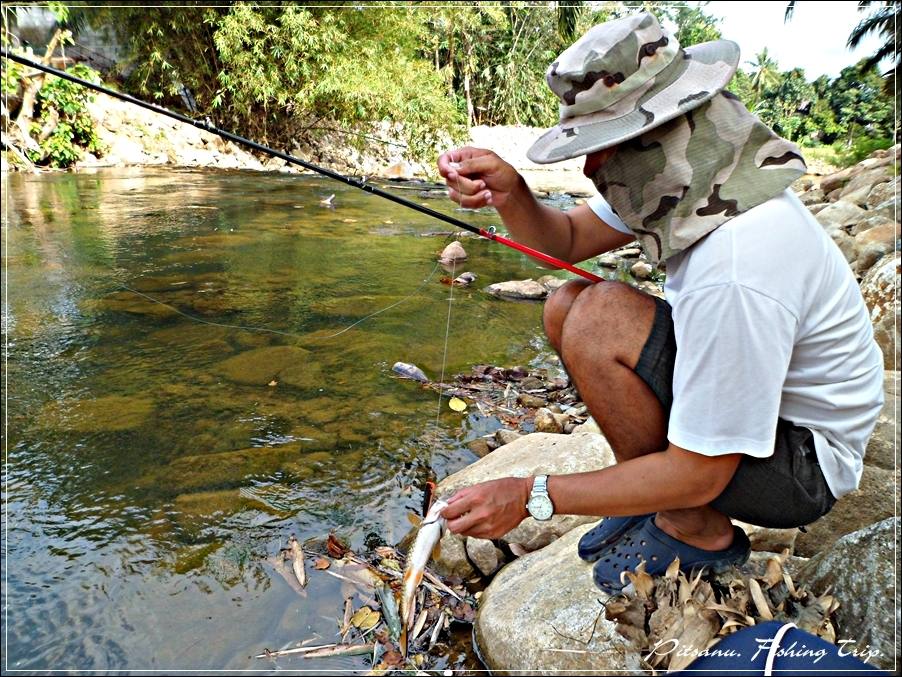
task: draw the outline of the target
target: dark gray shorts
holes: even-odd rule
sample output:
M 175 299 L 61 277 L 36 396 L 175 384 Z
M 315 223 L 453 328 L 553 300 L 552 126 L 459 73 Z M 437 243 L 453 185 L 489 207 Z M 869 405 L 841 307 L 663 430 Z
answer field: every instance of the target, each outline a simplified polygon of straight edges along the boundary
M 816 456 L 811 430 L 778 418 L 774 454 L 766 458 L 743 456 L 731 481 L 724 490 L 710 505 L 730 517 L 756 525 L 773 528 L 791 528 L 811 523 L 828 512 L 835 502 L 824 477 Z M 652 329 L 634 370 L 658 397 L 666 414 L 670 412 L 673 400 L 672 386 L 674 365 L 677 351 L 670 305 L 665 301 L 655 297 L 656 311 Z

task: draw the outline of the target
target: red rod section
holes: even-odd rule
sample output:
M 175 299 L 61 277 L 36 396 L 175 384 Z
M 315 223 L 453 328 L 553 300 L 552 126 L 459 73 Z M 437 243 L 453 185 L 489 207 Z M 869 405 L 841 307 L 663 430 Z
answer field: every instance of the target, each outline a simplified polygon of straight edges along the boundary
M 479 234 L 488 239 L 492 240 L 519 251 L 527 255 L 559 268 L 565 269 L 582 277 L 594 283 L 603 282 L 603 278 L 585 270 L 579 268 L 571 264 L 542 252 L 484 229 L 479 229 Z

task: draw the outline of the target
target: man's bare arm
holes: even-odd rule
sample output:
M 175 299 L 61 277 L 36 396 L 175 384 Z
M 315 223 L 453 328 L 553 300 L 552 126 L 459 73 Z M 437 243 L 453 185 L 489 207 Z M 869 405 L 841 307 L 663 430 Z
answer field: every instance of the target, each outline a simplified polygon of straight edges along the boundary
M 604 516 L 636 515 L 666 510 L 696 507 L 708 504 L 722 492 L 732 477 L 741 458 L 741 453 L 709 457 L 671 445 L 666 450 L 638 457 L 601 470 L 549 477 L 548 488 L 556 513 Z M 526 478 L 507 478 L 482 483 L 462 489 L 453 495 L 442 515 L 449 520 L 449 527 L 454 533 L 483 538 L 500 537 L 518 525 L 528 514 L 525 507 L 532 487 L 532 477 Z
M 440 173 L 445 177 L 451 199 L 467 208 L 477 208 L 489 205 L 494 206 L 512 235 L 519 242 L 569 262 L 579 262 L 631 242 L 635 237 L 624 234 L 605 223 L 587 205 L 581 205 L 566 212 L 544 205 L 537 200 L 520 174 L 511 166 L 491 151 L 466 147 L 443 154 L 438 163 Z

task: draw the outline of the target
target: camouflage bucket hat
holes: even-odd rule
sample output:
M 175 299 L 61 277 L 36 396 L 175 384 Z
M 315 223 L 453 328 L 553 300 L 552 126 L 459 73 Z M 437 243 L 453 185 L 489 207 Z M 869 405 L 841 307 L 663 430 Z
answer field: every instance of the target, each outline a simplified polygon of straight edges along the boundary
M 641 13 L 595 26 L 564 52 L 548 69 L 546 79 L 551 89 L 560 99 L 560 124 L 542 135 L 526 154 L 533 162 L 544 164 L 561 161 L 613 146 L 642 134 L 708 101 L 726 86 L 736 70 L 739 59 L 739 45 L 729 40 L 713 41 L 682 49 L 675 38 L 666 33 L 651 13 Z

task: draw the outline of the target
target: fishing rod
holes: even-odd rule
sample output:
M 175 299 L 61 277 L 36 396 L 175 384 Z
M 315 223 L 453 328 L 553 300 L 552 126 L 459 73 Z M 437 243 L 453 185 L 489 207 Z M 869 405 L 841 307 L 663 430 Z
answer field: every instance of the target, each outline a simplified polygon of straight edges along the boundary
M 327 177 L 386 199 L 501 244 L 556 267 L 570 271 L 592 282 L 602 282 L 603 278 L 550 255 L 497 234 L 494 229 L 484 229 L 416 203 L 366 183 L 365 179 L 354 179 L 280 151 L 268 147 L 216 127 L 207 119 L 200 121 L 162 107 L 83 79 L 33 60 L 9 52 L 5 49 L 0 49 L 3 57 L 105 94 L 204 130 L 262 153 L 276 157 Z

